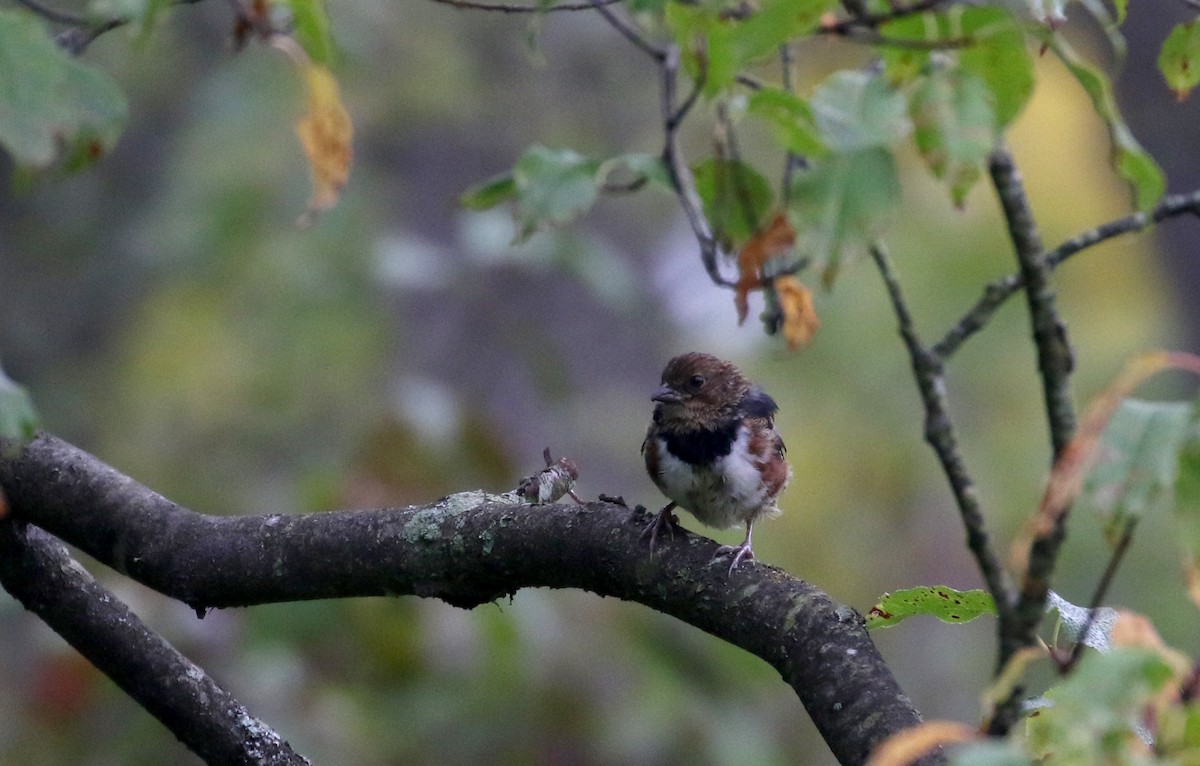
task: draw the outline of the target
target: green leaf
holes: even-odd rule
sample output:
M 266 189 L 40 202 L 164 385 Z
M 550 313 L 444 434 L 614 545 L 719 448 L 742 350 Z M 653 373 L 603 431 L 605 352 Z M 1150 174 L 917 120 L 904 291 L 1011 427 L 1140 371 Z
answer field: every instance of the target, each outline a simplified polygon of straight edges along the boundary
M 71 58 L 54 44 L 39 21 L 25 13 L 0 10 L 0 125 L 0 142 L 19 164 L 45 168 L 62 156 L 91 160 L 105 154 L 115 143 L 126 117 L 126 100 L 114 82 L 101 72 L 85 66 Z
M 883 595 L 877 605 L 871 609 L 866 618 L 867 629 L 893 626 L 907 618 L 918 615 L 928 615 L 949 623 L 965 623 L 985 614 L 996 614 L 993 598 L 985 591 L 979 589 L 962 591 L 944 586 L 922 586 Z
M 801 98 L 785 90 L 764 87 L 751 94 L 747 106 L 748 112 L 762 119 L 774 129 L 778 142 L 788 151 L 801 156 L 816 156 L 824 154 L 828 151 L 820 136 L 811 107 Z
M 701 199 L 705 213 L 716 235 L 728 250 L 736 249 L 746 242 L 759 227 L 773 200 L 770 184 L 758 171 L 746 163 L 726 159 L 708 158 L 693 167 L 696 189 Z
M 796 251 L 808 254 L 814 261 L 824 265 L 824 282 L 830 285 L 845 262 L 865 254 L 871 241 L 878 237 L 891 221 L 901 193 L 899 177 L 891 152 L 882 147 L 855 152 L 836 154 L 812 160 L 809 167 L 795 176 L 790 195 L 791 221 L 797 232 Z
M 40 427 L 39 418 L 31 400 L 24 388 L 13 381 L 0 368 L 0 438 L 25 442 L 32 440 Z
M 1200 20 L 1193 20 L 1175 26 L 1163 44 L 1158 59 L 1158 66 L 1168 85 L 1180 100 L 1184 99 L 1196 85 L 1200 83 Z
M 327 66 L 331 63 L 334 49 L 328 16 L 325 10 L 324 0 L 284 0 L 291 12 L 295 38 L 305 51 L 316 63 Z
M 1083 483 L 1080 502 L 1097 512 L 1104 522 L 1104 531 L 1110 545 L 1115 545 L 1128 525 L 1148 513 L 1169 508 L 1172 503 L 1180 452 L 1194 414 L 1194 407 L 1188 402 L 1154 402 L 1126 399 L 1121 402 L 1101 435 L 1098 456 Z
M 960 47 L 946 54 L 956 58 L 960 68 L 974 73 L 983 79 L 991 94 L 998 127 L 1004 127 L 1011 123 L 1031 97 L 1034 86 L 1033 63 L 1027 49 L 1024 33 L 1012 15 L 1002 7 L 992 6 L 967 8 L 955 6 L 945 11 L 931 12 L 890 21 L 880 28 L 885 38 Z M 896 83 L 913 81 L 930 61 L 930 51 L 902 46 L 884 46 L 882 53 L 889 77 Z
M 597 175 L 607 183 L 612 182 L 612 175 L 624 173 L 632 175 L 636 179 L 643 179 L 647 182 L 669 189 L 673 188 L 670 172 L 662 160 L 661 156 L 637 152 L 632 152 L 605 160 L 600 166 Z
M 597 196 L 597 173 L 601 162 L 568 149 L 555 150 L 536 145 L 529 148 L 518 160 L 513 169 L 513 177 L 517 198 L 515 244 L 524 241 L 538 230 L 569 223 L 591 207 Z
M 469 188 L 463 192 L 459 199 L 460 204 L 467 209 L 478 211 L 487 210 L 501 203 L 517 197 L 517 186 L 512 173 L 505 173 L 493 177 Z
M 775 55 L 783 42 L 805 35 L 815 30 L 823 14 L 837 5 L 837 0 L 765 0 L 747 10 L 703 4 L 671 3 L 667 5 L 665 19 L 668 27 L 686 54 L 689 70 L 694 78 L 704 73 L 704 91 L 710 98 L 731 86 L 737 74 L 754 61 L 769 55 Z
M 1048 36 L 1046 40 L 1091 98 L 1096 111 L 1106 124 L 1113 147 L 1113 164 L 1120 176 L 1130 183 L 1136 208 L 1143 211 L 1152 208 L 1165 193 L 1166 181 L 1162 171 L 1154 160 L 1137 142 L 1120 115 L 1108 78 L 1083 61 L 1060 35 Z
M 1049 704 L 1028 722 L 1028 743 L 1031 753 L 1038 757 L 1053 754 L 1052 762 L 1068 764 L 1121 763 L 1143 763 L 1132 755 L 1131 744 L 1139 751 L 1143 746 L 1135 740 L 1144 734 L 1139 725 L 1144 706 L 1173 678 L 1173 670 L 1161 653 L 1143 648 L 1118 648 L 1106 653 L 1087 653 L 1072 673 L 1061 683 L 1048 690 L 1045 696 Z
M 852 152 L 879 146 L 889 146 L 907 134 L 911 127 L 906 112 L 904 96 L 880 75 L 861 71 L 842 70 L 834 73 L 815 90 L 810 105 L 824 143 L 836 152 Z
M 1180 451 L 1177 479 L 1175 486 L 1175 519 L 1179 530 L 1178 541 L 1185 555 L 1185 561 L 1190 586 L 1196 589 L 1192 596 L 1194 601 L 1200 605 L 1200 428 L 1194 421 Z
M 935 66 L 917 85 L 909 97 L 909 112 L 915 129 L 914 138 L 920 154 L 936 177 L 949 181 L 954 205 L 961 207 L 969 190 L 982 175 L 986 158 L 995 145 L 997 130 L 995 115 L 987 86 L 982 78 L 970 71 Z

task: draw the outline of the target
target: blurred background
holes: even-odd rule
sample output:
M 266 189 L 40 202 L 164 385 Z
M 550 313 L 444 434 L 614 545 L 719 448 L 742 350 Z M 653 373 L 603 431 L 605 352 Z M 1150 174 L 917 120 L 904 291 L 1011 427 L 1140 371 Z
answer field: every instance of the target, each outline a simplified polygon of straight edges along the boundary
M 367 1 L 331 7 L 343 98 L 356 124 L 356 164 L 339 205 L 306 231 L 292 225 L 309 195 L 307 169 L 292 130 L 305 96 L 290 61 L 262 45 L 231 53 L 229 8 L 216 2 L 176 7 L 144 42 L 121 30 L 98 39 L 83 60 L 108 70 L 130 96 L 130 123 L 114 153 L 83 174 L 13 186 L 10 160 L 0 156 L 0 356 L 9 375 L 29 388 L 48 428 L 181 504 L 211 514 L 297 513 L 426 502 L 469 487 L 503 491 L 540 467 L 543 446 L 578 461 L 581 495 L 615 494 L 653 508 L 663 500 L 643 472 L 639 449 L 662 363 L 681 350 L 704 349 L 733 359 L 776 398 L 796 477 L 782 500 L 783 516 L 760 526 L 755 552 L 864 612 L 886 591 L 921 584 L 980 587 L 949 492 L 922 434 L 920 405 L 879 277 L 868 262 L 846 268 L 831 291 L 816 290 L 823 327 L 809 348 L 790 354 L 751 320 L 737 328 L 731 294 L 709 284 L 675 199 L 656 190 L 604 200 L 578 225 L 511 248 L 512 222 L 505 212 L 466 213 L 455 201 L 464 188 L 508 168 L 532 142 L 603 156 L 661 148 L 654 65 L 593 14 L 558 14 L 539 21 L 423 3 Z M 793 691 L 760 661 L 654 611 L 581 593 L 536 590 L 469 612 L 417 598 L 301 603 L 196 614 L 98 566 L 90 566 L 122 599 L 317 764 L 832 764 Z M 196 762 L 168 733 L 7 596 L 1 594 L 0 763 L 151 764 Z M 1198 223 L 1193 217 L 1092 249 L 1061 268 L 1056 283 L 1079 356 L 1074 388 L 1080 407 L 1137 351 L 1162 347 L 1197 350 Z M 1020 296 L 954 358 L 947 380 L 960 438 L 1001 552 L 1037 503 L 1050 457 L 1027 321 Z M 984 284 L 1016 268 L 993 195 L 982 184 L 959 212 L 912 154 L 905 156 L 903 215 L 887 239 L 924 338 L 933 342 L 981 295 Z M 1128 211 L 1128 193 L 1108 168 L 1106 136 L 1084 93 L 1054 60 L 1041 58 L 1037 94 L 1010 136 L 1048 246 Z M 917 620 L 875 636 L 900 681 L 925 715 L 975 722 L 994 656 L 993 620 L 959 627 Z M 1200 187 L 1196 103 L 1176 103 L 1153 67 L 1160 41 L 1188 9 L 1131 7 L 1121 98 L 1134 131 L 1167 168 L 1173 192 Z M 1149 614 L 1169 642 L 1195 657 L 1199 623 L 1180 582 L 1169 517 L 1145 519 L 1110 600 Z M 1069 601 L 1086 602 L 1107 558 L 1097 522 L 1083 512 L 1074 519 L 1056 587 Z M 798 52 L 806 89 L 834 68 L 865 62 L 864 48 L 820 40 Z M 1114 63 L 1086 18 L 1069 29 L 1098 62 Z M 708 148 L 703 110 L 687 137 L 693 157 Z M 771 160 L 747 132 L 747 154 Z

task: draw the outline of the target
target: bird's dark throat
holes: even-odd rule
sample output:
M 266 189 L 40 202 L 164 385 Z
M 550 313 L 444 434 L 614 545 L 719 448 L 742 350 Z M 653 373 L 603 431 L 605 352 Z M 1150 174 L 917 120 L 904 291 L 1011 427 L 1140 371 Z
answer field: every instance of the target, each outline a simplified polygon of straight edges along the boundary
M 665 429 L 660 432 L 669 453 L 681 460 L 692 465 L 707 465 L 729 454 L 736 439 L 739 421 L 735 419 L 713 429 L 702 429 L 681 431 Z

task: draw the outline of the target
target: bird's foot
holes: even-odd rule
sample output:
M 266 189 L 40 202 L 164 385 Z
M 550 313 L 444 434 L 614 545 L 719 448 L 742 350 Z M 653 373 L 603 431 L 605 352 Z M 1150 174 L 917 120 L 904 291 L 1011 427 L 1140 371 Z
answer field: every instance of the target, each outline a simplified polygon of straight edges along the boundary
M 673 540 L 675 528 L 678 524 L 678 518 L 672 513 L 672 509 L 676 504 L 670 503 L 657 513 L 643 531 L 642 537 L 649 537 L 651 553 L 654 552 L 658 540 L 664 532 Z
M 748 560 L 754 559 L 755 557 L 748 540 L 740 545 L 734 546 L 723 545 L 719 547 L 714 555 L 714 559 L 730 553 L 734 554 L 733 559 L 728 571 L 730 576 L 743 559 Z

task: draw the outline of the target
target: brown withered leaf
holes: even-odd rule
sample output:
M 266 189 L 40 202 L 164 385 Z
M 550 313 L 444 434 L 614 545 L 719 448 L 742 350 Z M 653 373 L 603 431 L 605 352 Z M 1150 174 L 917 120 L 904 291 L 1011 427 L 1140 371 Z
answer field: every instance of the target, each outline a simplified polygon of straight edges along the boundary
M 791 274 L 774 279 L 774 286 L 783 316 L 783 331 L 789 350 L 795 350 L 808 344 L 820 326 L 820 321 L 816 313 L 811 290 Z
M 735 287 L 735 304 L 737 311 L 739 324 L 743 324 L 748 312 L 748 295 L 750 291 L 764 287 L 764 268 L 771 259 L 784 255 L 791 249 L 795 241 L 795 233 L 789 222 L 785 213 L 779 211 L 768 226 L 756 232 L 738 254 L 738 267 L 739 277 Z

